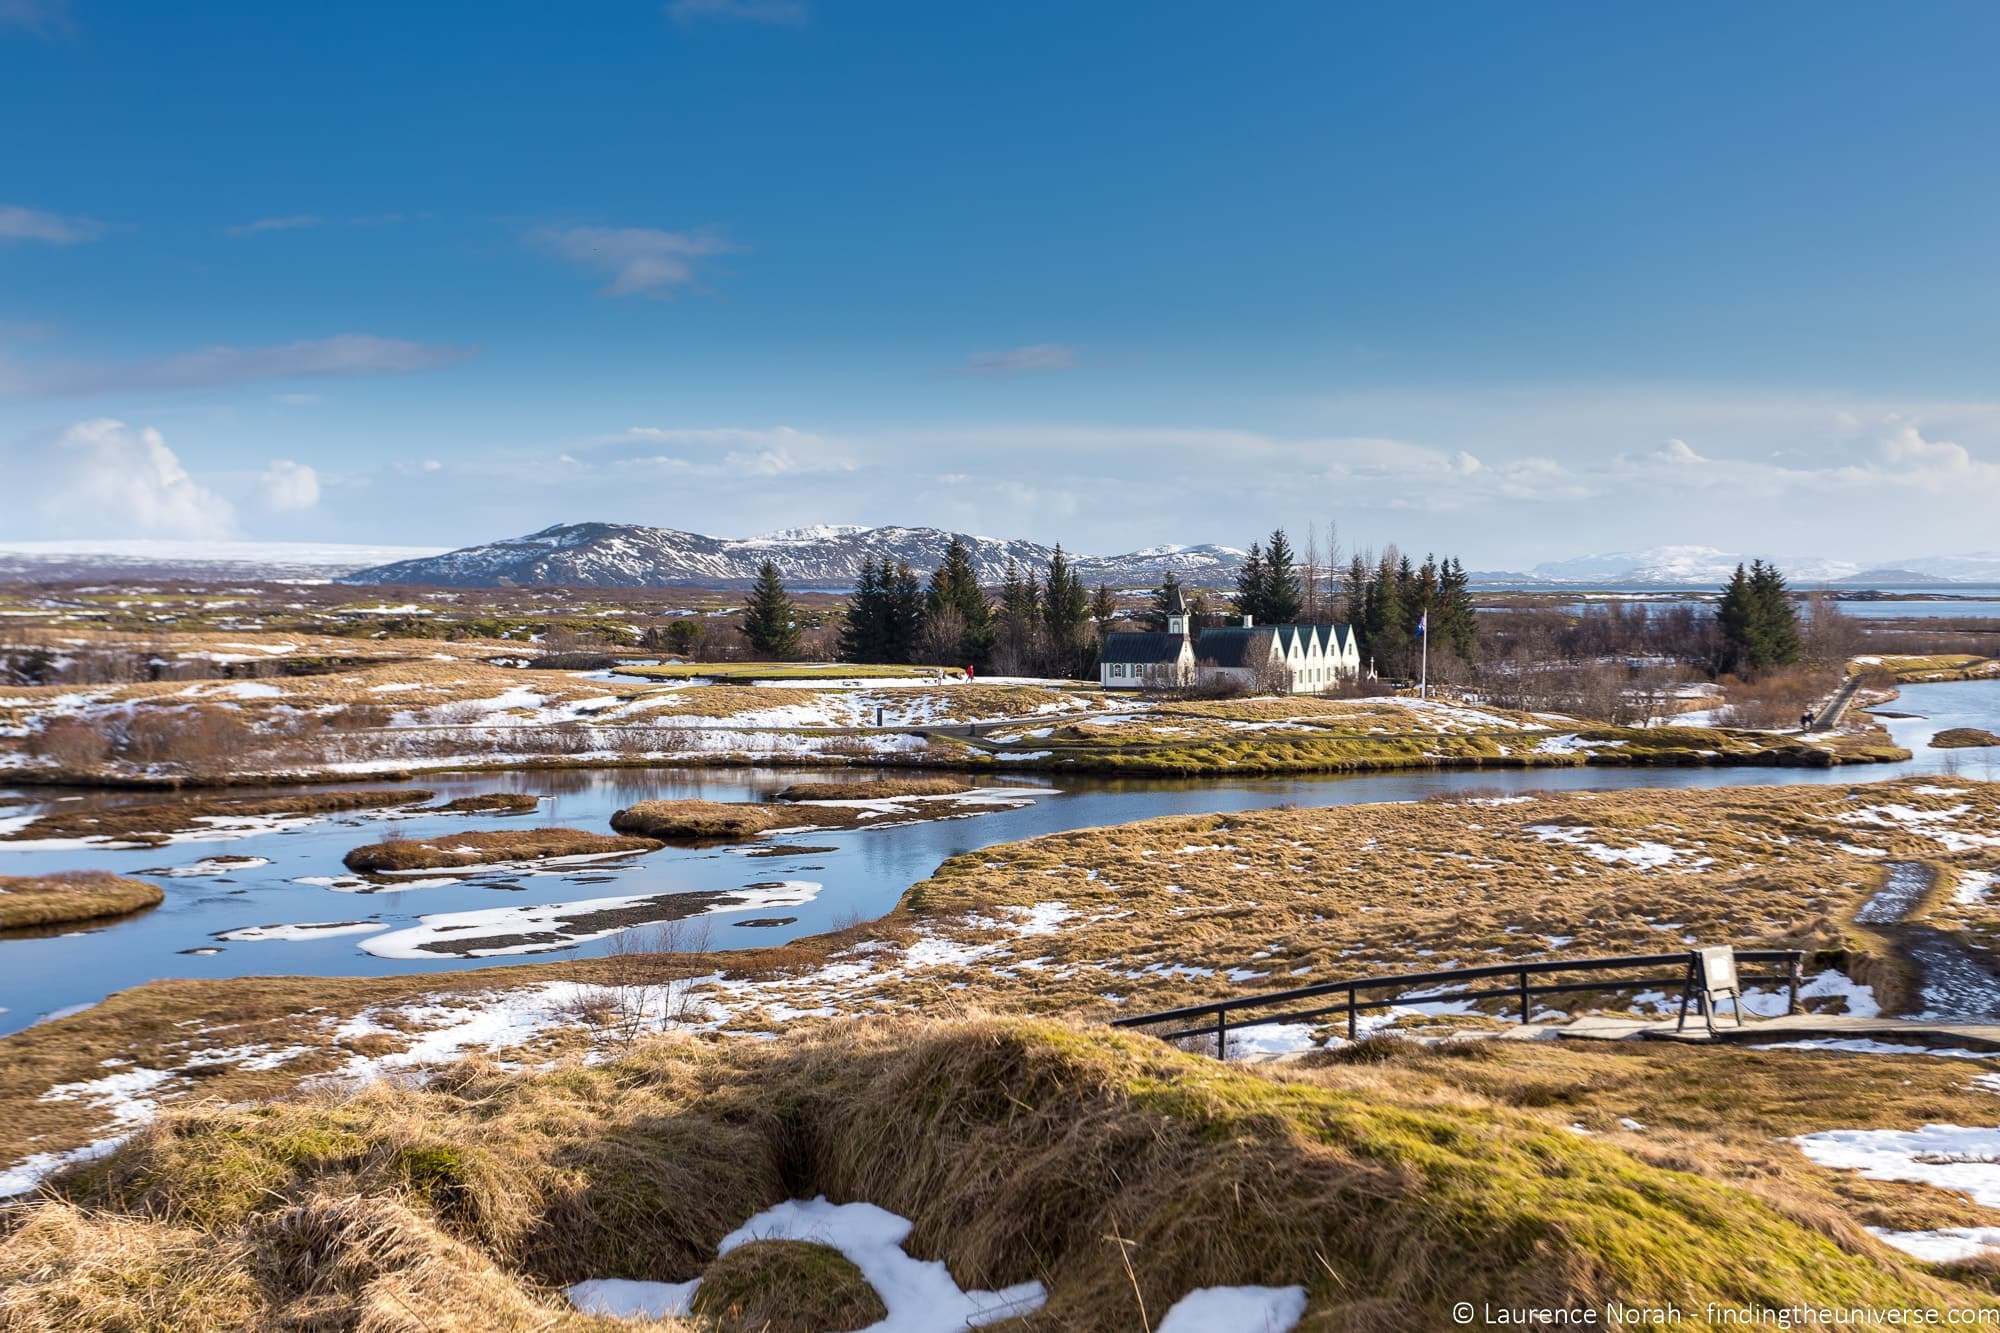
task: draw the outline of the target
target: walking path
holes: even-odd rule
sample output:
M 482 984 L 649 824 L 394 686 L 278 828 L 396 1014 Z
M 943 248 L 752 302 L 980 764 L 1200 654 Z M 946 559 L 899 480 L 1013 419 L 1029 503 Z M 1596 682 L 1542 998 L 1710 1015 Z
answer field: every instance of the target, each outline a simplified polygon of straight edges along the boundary
M 1851 675 L 1846 678 L 1828 703 L 1818 711 L 1812 724 L 1805 730 L 1809 733 L 1821 733 L 1831 730 L 1838 723 L 1860 687 L 1861 679 L 1860 675 Z
M 1612 1041 L 1641 1039 L 1760 1044 L 1820 1038 L 1892 1041 L 1916 1045 L 1954 1045 L 2000 1053 L 2000 1018 L 1972 1021 L 1856 1017 L 1849 1015 L 1802 1014 L 1747 1020 L 1739 1029 L 1725 1009 L 1713 1038 L 1693 1015 L 1685 1032 L 1676 1034 L 1674 1020 L 1612 1015 L 1583 1016 L 1565 1023 L 1508 1029 L 1503 1036 L 1525 1039 L 1544 1038 L 1551 1035 L 1566 1039 Z

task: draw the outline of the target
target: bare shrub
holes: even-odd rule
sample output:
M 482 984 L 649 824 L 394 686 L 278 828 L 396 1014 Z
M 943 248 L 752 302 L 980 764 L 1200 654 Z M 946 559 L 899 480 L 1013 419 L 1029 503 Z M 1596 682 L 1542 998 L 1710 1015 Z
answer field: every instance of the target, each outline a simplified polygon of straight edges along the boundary
M 26 747 L 30 756 L 50 762 L 68 772 L 88 772 L 101 768 L 113 755 L 113 742 L 97 725 L 77 718 L 57 718 L 29 736 Z

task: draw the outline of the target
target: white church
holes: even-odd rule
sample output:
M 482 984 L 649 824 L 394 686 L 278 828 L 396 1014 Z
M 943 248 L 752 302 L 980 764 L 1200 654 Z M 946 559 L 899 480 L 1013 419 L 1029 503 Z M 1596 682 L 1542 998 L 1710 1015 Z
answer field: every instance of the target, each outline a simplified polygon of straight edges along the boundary
M 1168 609 L 1166 631 L 1118 632 L 1105 635 L 1100 657 L 1100 681 L 1105 689 L 1173 688 L 1228 678 L 1253 689 L 1261 684 L 1293 694 L 1317 694 L 1358 679 L 1363 669 L 1352 626 L 1324 624 L 1286 624 L 1255 626 L 1247 615 L 1240 624 L 1191 632 L 1189 612 L 1177 588 Z

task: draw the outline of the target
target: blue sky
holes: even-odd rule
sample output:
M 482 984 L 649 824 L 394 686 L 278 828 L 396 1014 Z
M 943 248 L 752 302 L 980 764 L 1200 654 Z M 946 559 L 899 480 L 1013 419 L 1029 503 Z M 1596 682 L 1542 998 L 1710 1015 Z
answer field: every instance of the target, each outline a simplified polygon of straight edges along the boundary
M 1346 540 L 1458 551 L 1479 568 L 1676 541 L 1874 559 L 1989 547 L 2000 482 L 1998 119 L 1989 78 L 2000 12 L 1988 6 L 933 4 L 830 0 L 333 5 L 0 0 L 0 421 L 14 494 L 0 539 L 142 535 L 461 544 L 582 518 L 636 521 L 735 535 L 812 522 L 933 524 L 1109 551 L 1337 521 Z

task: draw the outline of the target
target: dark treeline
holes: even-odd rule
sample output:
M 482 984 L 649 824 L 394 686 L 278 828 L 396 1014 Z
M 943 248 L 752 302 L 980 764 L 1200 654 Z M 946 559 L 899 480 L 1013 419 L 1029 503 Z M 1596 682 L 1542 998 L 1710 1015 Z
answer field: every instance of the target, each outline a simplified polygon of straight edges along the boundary
M 996 602 L 980 588 L 968 549 L 954 538 L 940 567 L 923 584 L 908 564 L 883 561 L 865 569 L 848 605 L 838 647 L 843 658 L 855 662 L 960 664 L 1003 675 L 1083 676 L 1095 671 L 1100 634 L 1116 609 L 1107 587 L 1089 593 L 1059 545 L 1045 570 L 1023 570 L 1011 562 Z

